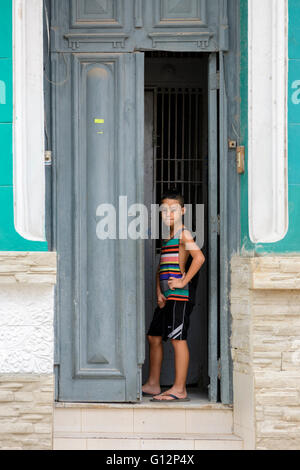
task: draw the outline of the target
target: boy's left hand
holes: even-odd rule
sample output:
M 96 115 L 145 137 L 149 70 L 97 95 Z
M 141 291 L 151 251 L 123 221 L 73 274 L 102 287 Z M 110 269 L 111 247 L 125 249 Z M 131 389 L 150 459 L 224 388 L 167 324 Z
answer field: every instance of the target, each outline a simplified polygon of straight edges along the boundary
M 181 278 L 177 278 L 171 277 L 169 278 L 168 283 L 170 289 L 173 290 L 176 288 L 182 288 L 185 286 L 186 282 L 184 282 L 184 280 L 186 273 L 183 273 L 182 277 Z

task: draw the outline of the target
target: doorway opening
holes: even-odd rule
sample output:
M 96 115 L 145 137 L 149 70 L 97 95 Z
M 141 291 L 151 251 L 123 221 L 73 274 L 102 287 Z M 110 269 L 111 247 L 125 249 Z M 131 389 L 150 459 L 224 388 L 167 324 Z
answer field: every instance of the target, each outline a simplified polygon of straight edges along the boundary
M 145 203 L 149 212 L 151 204 L 159 204 L 162 193 L 174 186 L 183 194 L 185 204 L 191 204 L 193 216 L 191 230 L 196 231 L 196 204 L 204 204 L 204 244 L 202 248 L 206 261 L 200 271 L 197 285 L 195 306 L 191 315 L 187 341 L 190 353 L 190 359 L 187 380 L 188 392 L 198 392 L 206 398 L 209 383 L 208 368 L 208 195 L 208 54 L 197 53 L 145 52 L 145 171 L 144 175 Z M 156 305 L 155 274 L 159 261 L 160 241 L 148 238 L 145 242 L 145 327 L 147 332 Z M 173 344 L 169 341 L 164 344 L 164 357 L 161 372 L 161 382 L 162 390 L 173 385 L 175 376 Z M 149 346 L 146 340 L 146 356 L 142 371 L 142 379 L 143 383 L 147 380 L 149 368 Z

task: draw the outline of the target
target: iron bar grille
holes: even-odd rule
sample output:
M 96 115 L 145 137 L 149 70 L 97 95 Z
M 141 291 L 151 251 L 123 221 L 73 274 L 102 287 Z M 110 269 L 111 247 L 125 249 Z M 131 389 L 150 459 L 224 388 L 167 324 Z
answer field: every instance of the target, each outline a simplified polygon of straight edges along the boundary
M 193 204 L 192 230 L 196 229 L 195 225 L 196 221 L 195 204 L 207 204 L 207 143 L 205 121 L 207 114 L 203 97 L 203 90 L 199 88 L 160 88 L 154 89 L 154 133 L 153 137 L 154 149 L 154 180 L 157 204 L 160 204 L 161 197 L 166 190 L 175 187 L 183 195 L 185 204 Z M 157 240 L 157 249 L 159 245 Z

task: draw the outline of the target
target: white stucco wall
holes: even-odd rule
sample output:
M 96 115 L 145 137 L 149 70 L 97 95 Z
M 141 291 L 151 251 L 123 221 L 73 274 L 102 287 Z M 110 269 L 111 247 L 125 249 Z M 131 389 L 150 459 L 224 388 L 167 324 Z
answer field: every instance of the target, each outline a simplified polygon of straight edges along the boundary
M 33 252 L 0 252 L 0 374 L 12 373 L 53 374 L 54 360 L 53 356 L 54 344 L 54 285 L 56 281 L 56 252 L 45 253 Z
M 248 68 L 249 72 L 248 97 L 248 133 L 249 137 L 248 148 L 249 200 L 249 228 L 250 238 L 253 243 L 267 243 L 276 242 L 284 238 L 288 229 L 288 193 L 287 170 L 287 92 L 288 70 L 288 0 L 249 0 L 248 5 Z

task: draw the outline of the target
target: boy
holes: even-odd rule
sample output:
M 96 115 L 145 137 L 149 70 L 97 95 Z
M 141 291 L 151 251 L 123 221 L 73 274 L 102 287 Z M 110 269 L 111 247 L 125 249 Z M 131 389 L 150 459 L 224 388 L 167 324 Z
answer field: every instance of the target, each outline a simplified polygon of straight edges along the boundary
M 186 339 L 189 325 L 189 317 L 194 305 L 194 300 L 191 294 L 190 281 L 200 269 L 205 260 L 203 253 L 194 241 L 192 235 L 182 223 L 182 217 L 185 212 L 184 200 L 180 193 L 171 190 L 165 193 L 161 200 L 162 215 L 163 223 L 170 229 L 170 238 L 162 242 L 160 262 L 156 274 L 156 289 L 158 305 L 155 310 L 151 324 L 147 333 L 150 349 L 150 364 L 148 381 L 142 386 L 143 396 L 153 396 L 152 401 L 189 401 L 186 390 L 186 382 L 189 360 L 189 351 Z M 162 340 L 167 341 L 169 338 L 173 343 L 175 357 L 175 382 L 170 389 L 161 394 L 160 386 L 160 374 L 163 355 L 163 347 Z M 187 274 L 185 272 L 185 266 L 189 253 L 193 259 Z

